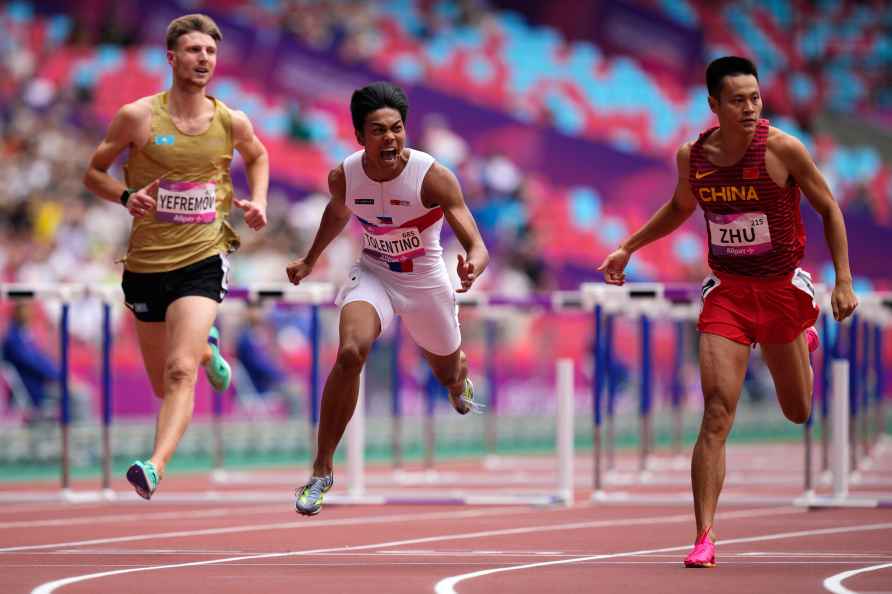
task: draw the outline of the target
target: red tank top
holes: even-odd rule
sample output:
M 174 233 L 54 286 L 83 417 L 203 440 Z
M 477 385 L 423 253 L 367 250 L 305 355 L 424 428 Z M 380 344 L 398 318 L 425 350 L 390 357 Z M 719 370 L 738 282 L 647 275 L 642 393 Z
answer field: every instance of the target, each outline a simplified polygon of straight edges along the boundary
M 779 187 L 769 176 L 765 163 L 765 155 L 769 126 L 768 120 L 763 119 L 758 122 L 755 134 L 744 156 L 734 165 L 727 167 L 716 166 L 706 158 L 702 144 L 717 128 L 712 128 L 702 133 L 691 149 L 689 179 L 693 193 L 703 210 L 706 221 L 709 252 L 708 264 L 713 271 L 748 276 L 770 277 L 788 274 L 796 268 L 804 254 L 805 234 L 799 207 L 800 194 L 798 185 L 792 180 L 784 187 Z

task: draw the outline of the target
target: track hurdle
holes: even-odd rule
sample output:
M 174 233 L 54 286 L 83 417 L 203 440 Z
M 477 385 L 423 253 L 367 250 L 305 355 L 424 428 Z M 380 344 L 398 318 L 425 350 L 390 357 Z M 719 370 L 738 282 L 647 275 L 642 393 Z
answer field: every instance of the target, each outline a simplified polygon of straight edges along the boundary
M 275 283 L 260 284 L 244 287 L 233 287 L 227 294 L 228 300 L 257 304 L 271 301 L 281 306 L 288 307 L 302 306 L 311 308 L 310 331 L 311 363 L 308 390 L 308 420 L 309 450 L 312 456 L 315 451 L 321 400 L 320 359 L 321 335 L 319 319 L 321 307 L 334 306 L 335 287 L 331 283 L 306 281 L 298 285 Z M 215 393 L 213 405 L 213 443 L 214 461 L 211 476 L 212 480 L 220 483 L 243 482 L 251 479 L 242 473 L 233 473 L 225 470 L 222 417 L 223 409 L 222 401 L 223 395 Z
M 857 434 L 850 436 L 851 483 L 855 485 L 892 486 L 892 481 L 869 476 L 874 465 L 874 457 L 880 453 L 885 445 L 884 438 L 885 422 L 882 339 L 884 333 L 892 324 L 892 292 L 875 292 L 861 296 L 861 303 L 858 309 L 858 339 L 856 344 L 857 350 L 853 347 L 854 340 L 850 336 L 849 345 L 850 374 L 858 376 L 850 384 L 850 411 L 852 415 L 850 431 Z
M 556 463 L 558 480 L 554 492 L 546 493 L 536 490 L 522 490 L 514 488 L 511 493 L 479 491 L 467 491 L 456 488 L 443 488 L 431 491 L 405 489 L 400 492 L 391 492 L 366 488 L 371 483 L 365 473 L 364 454 L 364 381 L 361 381 L 360 397 L 356 411 L 347 428 L 348 478 L 347 493 L 335 492 L 326 495 L 326 503 L 347 505 L 368 504 L 374 505 L 397 504 L 492 505 L 557 505 L 572 506 L 574 499 L 574 476 L 573 472 L 574 454 L 573 433 L 574 367 L 571 359 L 562 359 L 556 362 L 557 424 L 556 448 L 558 453 Z
M 595 303 L 596 318 L 595 322 L 598 327 L 598 306 L 624 311 L 631 311 L 633 315 L 638 315 L 640 324 L 641 396 L 639 403 L 639 430 L 640 440 L 638 478 L 630 482 L 651 485 L 681 485 L 680 481 L 655 476 L 647 459 L 651 452 L 651 430 L 644 417 L 649 413 L 650 392 L 649 327 L 649 316 L 664 316 L 677 321 L 681 319 L 695 319 L 699 294 L 690 286 L 668 288 L 657 285 L 629 283 L 621 288 L 594 283 L 582 286 L 583 293 L 591 296 Z M 618 492 L 609 492 L 604 489 L 606 484 L 628 483 L 614 473 L 601 477 L 603 466 L 601 460 L 603 445 L 600 439 L 600 408 L 602 404 L 601 389 L 603 382 L 596 378 L 593 403 L 594 440 L 593 447 L 594 469 L 592 501 L 599 502 L 671 504 L 671 503 L 690 504 L 691 495 L 673 494 L 658 494 L 639 496 Z M 763 503 L 770 500 L 788 504 L 793 498 L 726 496 L 721 500 L 726 503 Z M 810 467 L 810 434 L 806 428 L 804 453 L 806 458 L 806 470 L 804 477 L 807 495 L 810 491 L 811 477 L 808 471 Z M 606 358 L 601 351 L 607 337 L 601 332 L 596 332 L 595 365 L 605 365 Z M 673 301 L 678 308 L 673 315 L 667 304 Z M 667 299 L 671 292 L 673 299 Z M 603 377 L 603 372 L 595 377 Z
M 852 426 L 850 417 L 851 401 L 851 365 L 849 359 L 837 358 L 831 363 L 831 428 L 830 469 L 832 480 L 830 495 L 816 495 L 809 493 L 794 501 L 795 505 L 812 509 L 847 507 L 873 508 L 880 507 L 892 507 L 892 495 L 866 496 L 853 496 L 849 490 L 852 474 L 850 449 L 851 445 L 850 430 Z
M 113 337 L 111 328 L 112 306 L 120 300 L 121 291 L 119 287 L 101 286 L 88 288 L 89 293 L 98 296 L 101 302 L 102 312 L 101 369 L 101 398 L 102 402 L 101 429 L 101 488 L 103 495 L 106 499 L 113 499 L 116 495 L 111 486 L 111 473 L 112 451 L 110 432 L 113 418 L 112 371 L 111 359 L 113 344 Z
M 0 299 L 12 301 L 32 301 L 38 299 L 58 300 L 60 304 L 60 311 L 58 323 L 58 338 L 60 377 L 60 388 L 59 419 L 61 444 L 60 477 L 62 500 L 70 499 L 74 496 L 70 487 L 70 423 L 71 419 L 70 408 L 70 385 L 69 352 L 70 341 L 69 322 L 70 305 L 74 299 L 84 294 L 85 290 L 82 285 L 52 285 L 40 284 L 30 285 L 18 283 L 0 283 Z
M 417 504 L 499 504 L 542 505 L 565 504 L 572 501 L 573 427 L 572 409 L 573 379 L 572 369 L 568 372 L 565 364 L 558 368 L 555 393 L 564 395 L 556 415 L 556 435 L 561 448 L 551 466 L 555 471 L 552 492 L 543 492 L 541 487 L 527 489 L 513 488 L 510 494 L 483 489 L 479 491 L 464 491 L 459 486 L 486 487 L 495 483 L 502 487 L 535 482 L 542 483 L 541 473 L 495 478 L 490 474 L 477 477 L 456 473 L 438 472 L 432 468 L 432 449 L 436 426 L 431 416 L 426 414 L 427 423 L 424 432 L 430 459 L 424 472 L 406 472 L 397 466 L 389 473 L 366 473 L 364 459 L 365 447 L 359 444 L 364 438 L 365 407 L 362 403 L 365 397 L 365 382 L 363 378 L 360 400 L 346 433 L 347 445 L 347 485 L 346 494 L 338 490 L 326 496 L 327 503 L 356 504 L 412 503 Z M 495 308 L 535 308 L 550 311 L 566 308 L 578 310 L 581 306 L 577 292 L 561 292 L 554 295 L 540 295 L 531 299 L 494 295 L 459 295 L 459 306 L 491 311 Z M 399 395 L 403 380 L 397 356 L 399 348 L 393 348 L 391 364 L 391 392 Z M 216 479 L 227 484 L 255 482 L 256 478 L 249 473 L 223 472 Z M 395 413 L 400 413 L 402 398 L 398 396 L 391 403 L 392 428 L 399 428 L 401 420 Z M 294 484 L 294 478 L 263 477 L 260 481 L 266 485 Z M 283 298 L 268 287 L 263 294 L 264 299 L 278 300 Z M 237 298 L 248 299 L 256 290 L 246 290 L 235 294 Z M 404 488 L 405 493 L 389 492 L 383 489 L 387 486 Z M 420 490 L 416 487 L 431 487 L 439 490 Z M 429 410 L 431 401 L 426 399 L 425 405 Z M 326 301 L 317 306 L 329 306 Z M 397 333 L 393 340 L 401 341 Z M 298 296 L 292 291 L 292 299 Z
M 683 384 L 681 377 L 682 366 L 678 358 L 683 357 L 685 322 L 696 317 L 696 300 L 700 293 L 691 285 L 664 285 L 656 283 L 628 283 L 620 287 L 599 283 L 582 284 L 581 293 L 593 308 L 595 329 L 592 354 L 595 370 L 595 379 L 593 383 L 593 486 L 597 498 L 607 483 L 650 482 L 656 462 L 652 458 L 655 440 L 652 422 L 653 396 L 653 367 L 652 324 L 655 319 L 671 319 L 676 333 L 676 364 L 670 384 L 673 413 L 673 434 L 677 436 L 679 450 L 682 427 L 681 409 Z M 640 366 L 638 407 L 639 443 L 638 468 L 635 477 L 621 475 L 615 470 L 614 455 L 615 388 L 612 367 L 614 334 L 613 321 L 620 313 L 637 321 L 639 362 Z M 602 437 L 604 394 L 605 384 L 607 389 L 606 416 L 606 444 Z M 606 454 L 606 464 L 601 460 Z
M 479 293 L 460 293 L 455 296 L 461 310 L 472 309 L 480 313 L 483 319 L 485 344 L 484 363 L 485 387 L 491 390 L 486 401 L 487 408 L 483 416 L 485 452 L 484 467 L 490 470 L 501 470 L 511 462 L 495 453 L 498 430 L 498 407 L 496 373 L 494 352 L 495 316 L 508 311 L 517 311 L 529 313 L 572 311 L 583 311 L 587 309 L 581 301 L 579 291 L 558 291 L 524 297 Z M 433 485 L 486 485 L 494 482 L 491 474 L 476 474 L 436 471 L 434 458 L 437 426 L 432 417 L 434 403 L 430 399 L 430 394 L 425 394 L 424 439 L 423 471 L 406 471 L 395 464 L 392 475 L 375 476 L 367 478 L 370 484 Z M 524 470 L 513 474 L 500 476 L 497 481 L 501 483 L 524 484 L 541 479 L 541 475 L 533 475 Z M 402 385 L 401 370 L 396 365 L 392 370 L 392 384 Z

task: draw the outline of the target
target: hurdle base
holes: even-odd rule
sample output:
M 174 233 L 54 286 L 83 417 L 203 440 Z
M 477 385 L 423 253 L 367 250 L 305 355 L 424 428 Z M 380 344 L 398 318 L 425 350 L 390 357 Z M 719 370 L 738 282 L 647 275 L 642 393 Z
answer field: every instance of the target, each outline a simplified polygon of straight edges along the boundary
M 537 507 L 566 506 L 570 505 L 564 495 L 533 494 L 523 495 L 489 494 L 451 494 L 447 493 L 437 494 L 426 494 L 422 493 L 414 494 L 365 493 L 361 494 L 340 493 L 326 494 L 326 505 L 344 506 L 363 505 L 470 505 L 478 506 L 521 505 Z
M 689 493 L 641 494 L 626 492 L 602 492 L 594 492 L 589 500 L 593 503 L 608 505 L 673 506 L 681 506 L 688 507 L 693 505 L 693 496 Z M 790 505 L 794 499 L 790 497 L 754 496 L 744 495 L 727 495 L 720 498 L 720 504 L 724 506 L 745 505 Z
M 843 496 L 804 496 L 794 500 L 793 505 L 797 507 L 801 507 L 812 510 L 843 508 L 892 508 L 892 497 L 886 498 L 877 498 L 853 496 L 849 495 Z

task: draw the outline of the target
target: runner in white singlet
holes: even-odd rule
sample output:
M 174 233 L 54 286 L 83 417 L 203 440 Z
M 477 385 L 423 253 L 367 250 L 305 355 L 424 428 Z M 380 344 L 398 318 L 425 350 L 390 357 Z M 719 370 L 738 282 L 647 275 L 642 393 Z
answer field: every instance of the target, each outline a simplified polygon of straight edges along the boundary
M 358 393 L 359 375 L 374 341 L 398 314 L 421 349 L 438 380 L 448 389 L 451 403 L 461 415 L 474 409 L 473 387 L 468 377 L 466 358 L 462 351 L 455 295 L 442 254 L 439 235 L 445 218 L 467 254 L 458 256 L 457 272 L 462 285 L 458 292 L 467 291 L 488 264 L 489 255 L 454 174 L 425 153 L 405 147 L 405 125 L 408 102 L 401 88 L 379 81 L 354 92 L 351 102 L 351 113 L 358 142 L 364 147 L 329 173 L 330 200 L 313 243 L 305 257 L 294 261 L 287 268 L 288 279 L 296 285 L 310 273 L 322 252 L 355 215 L 363 227 L 362 254 L 338 296 L 341 311 L 338 356 L 324 387 L 316 457 L 311 480 L 297 491 L 296 511 L 308 516 L 320 512 L 325 492 L 332 487 L 333 454 L 355 409 Z

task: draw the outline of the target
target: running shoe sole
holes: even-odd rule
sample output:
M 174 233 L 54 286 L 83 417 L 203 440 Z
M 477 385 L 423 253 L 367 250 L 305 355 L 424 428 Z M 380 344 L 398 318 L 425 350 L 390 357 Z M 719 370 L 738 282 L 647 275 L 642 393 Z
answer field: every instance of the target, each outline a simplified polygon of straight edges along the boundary
M 149 483 L 149 479 L 146 475 L 144 470 L 139 464 L 132 464 L 129 468 L 126 474 L 127 480 L 135 489 L 138 495 L 146 500 L 150 500 L 153 494 L 152 490 Z

